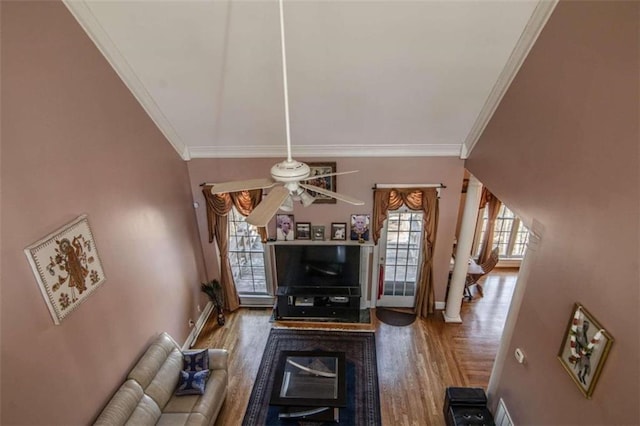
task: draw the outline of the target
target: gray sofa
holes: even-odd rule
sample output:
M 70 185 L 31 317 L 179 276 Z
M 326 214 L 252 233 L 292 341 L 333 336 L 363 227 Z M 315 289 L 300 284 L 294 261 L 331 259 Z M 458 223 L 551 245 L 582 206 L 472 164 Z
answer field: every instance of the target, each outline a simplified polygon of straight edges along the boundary
M 226 397 L 228 378 L 227 368 L 228 354 L 225 349 L 209 349 L 209 368 L 210 372 L 204 395 L 192 395 L 178 396 L 174 394 L 183 365 L 182 352 L 177 343 L 166 333 L 162 333 L 150 346 L 129 374 L 126 380 L 112 398 L 96 420 L 95 425 L 201 425 L 213 425 Z

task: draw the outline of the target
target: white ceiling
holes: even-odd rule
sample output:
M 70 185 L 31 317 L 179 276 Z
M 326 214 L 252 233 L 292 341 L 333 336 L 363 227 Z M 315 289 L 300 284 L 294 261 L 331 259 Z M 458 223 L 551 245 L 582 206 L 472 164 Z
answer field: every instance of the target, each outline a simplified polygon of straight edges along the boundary
M 414 1 L 386 0 L 354 1 L 326 0 L 284 1 L 292 148 L 294 157 L 379 156 L 467 156 L 554 7 L 556 1 L 520 0 Z M 64 2 L 183 159 L 202 157 L 286 157 L 285 127 L 278 2 L 274 0 L 158 1 L 106 1 L 68 0 Z

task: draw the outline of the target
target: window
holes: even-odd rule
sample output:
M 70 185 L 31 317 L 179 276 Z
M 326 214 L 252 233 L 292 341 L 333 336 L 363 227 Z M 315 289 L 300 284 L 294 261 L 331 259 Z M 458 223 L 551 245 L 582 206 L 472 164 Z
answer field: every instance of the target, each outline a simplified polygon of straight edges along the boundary
M 522 259 L 524 255 L 528 238 L 528 230 L 522 223 L 518 217 L 503 204 L 500 209 L 495 224 L 493 245 L 499 247 L 499 254 L 501 259 Z M 476 233 L 477 237 L 474 252 L 476 257 L 480 254 L 481 248 L 481 244 L 486 228 L 488 216 L 488 209 L 484 208 L 478 229 L 481 233 Z
M 238 213 L 234 205 L 229 214 L 229 258 L 237 292 L 241 296 L 266 295 L 267 291 L 265 265 L 265 258 L 264 247 L 262 243 L 256 227 L 247 223 L 244 216 Z
M 385 272 L 383 296 L 415 296 L 416 287 L 421 249 L 423 213 L 419 212 L 396 212 L 388 212 L 386 231 L 385 262 Z

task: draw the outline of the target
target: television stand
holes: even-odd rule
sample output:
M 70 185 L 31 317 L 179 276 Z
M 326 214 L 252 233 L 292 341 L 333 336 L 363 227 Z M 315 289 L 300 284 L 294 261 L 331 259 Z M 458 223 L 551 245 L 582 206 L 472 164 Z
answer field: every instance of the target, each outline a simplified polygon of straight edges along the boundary
M 291 319 L 343 320 L 357 322 L 360 314 L 360 287 L 330 286 L 287 286 L 278 288 L 276 292 L 277 302 L 276 320 Z

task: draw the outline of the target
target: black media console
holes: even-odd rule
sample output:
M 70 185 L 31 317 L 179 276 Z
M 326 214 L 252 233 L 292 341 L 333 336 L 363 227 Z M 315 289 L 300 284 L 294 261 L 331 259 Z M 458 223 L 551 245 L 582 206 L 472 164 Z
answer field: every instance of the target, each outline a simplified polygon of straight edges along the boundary
M 359 287 L 327 286 L 284 286 L 277 289 L 277 302 L 276 319 L 295 319 L 340 320 L 357 322 L 359 320 L 361 291 Z
M 278 243 L 273 246 L 275 276 L 277 288 L 276 292 L 277 302 L 275 315 L 277 319 L 296 319 L 359 322 L 361 298 L 360 271 L 361 245 L 345 242 L 295 242 L 287 243 Z

